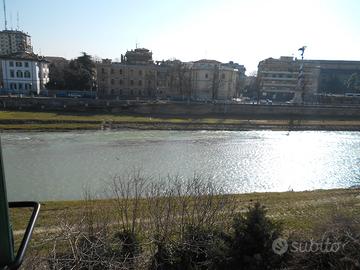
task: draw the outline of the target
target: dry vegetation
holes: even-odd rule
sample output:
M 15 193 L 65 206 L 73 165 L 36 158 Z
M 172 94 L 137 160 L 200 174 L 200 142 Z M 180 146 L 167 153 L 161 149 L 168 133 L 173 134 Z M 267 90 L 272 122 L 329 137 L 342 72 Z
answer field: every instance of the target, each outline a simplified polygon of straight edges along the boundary
M 114 199 L 98 200 L 89 190 L 85 191 L 84 201 L 62 202 L 44 202 L 39 221 L 36 227 L 27 263 L 28 269 L 184 269 L 175 267 L 189 263 L 195 267 L 190 269 L 225 269 L 218 266 L 226 264 L 228 268 L 235 255 L 228 250 L 234 250 L 234 219 L 240 215 L 240 228 L 244 228 L 249 207 L 259 202 L 267 207 L 266 218 L 259 218 L 265 224 L 282 224 L 281 237 L 300 239 L 318 238 L 323 230 L 328 230 L 328 224 L 333 224 L 335 219 L 343 231 L 339 238 L 350 232 L 354 240 L 358 238 L 354 226 L 358 220 L 360 208 L 360 191 L 355 189 L 302 192 L 270 193 L 258 193 L 235 195 L 224 194 L 223 190 L 213 182 L 197 177 L 186 180 L 174 178 L 156 182 L 146 179 L 138 173 L 127 177 L 114 177 L 108 195 Z M 20 228 L 25 226 L 24 211 L 11 211 L 17 244 L 21 236 Z M 292 263 L 317 266 L 323 254 L 311 254 L 312 256 L 298 256 L 290 258 Z M 261 261 L 255 260 L 259 267 L 265 263 L 279 263 L 278 258 L 271 259 L 268 247 Z M 359 255 L 349 247 L 351 256 L 346 261 L 353 260 Z M 275 229 L 268 229 L 271 233 L 263 234 L 271 240 L 274 237 L 272 233 Z M 260 235 L 267 225 L 261 225 L 255 235 Z M 333 263 L 347 254 L 342 253 Z M 322 269 L 331 269 L 326 265 Z M 264 261 L 265 257 L 272 261 Z M 190 263 L 186 258 L 192 258 Z

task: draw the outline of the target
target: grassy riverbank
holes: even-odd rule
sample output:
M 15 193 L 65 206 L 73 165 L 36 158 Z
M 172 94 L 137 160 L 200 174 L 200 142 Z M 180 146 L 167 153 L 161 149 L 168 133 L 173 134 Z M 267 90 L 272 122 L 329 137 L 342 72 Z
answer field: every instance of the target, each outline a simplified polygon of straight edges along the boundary
M 195 180 L 184 187 L 193 189 L 194 195 L 184 195 L 176 196 L 178 189 L 177 184 L 164 193 L 164 186 L 158 186 L 149 197 L 129 197 L 129 186 L 118 183 L 115 188 L 120 196 L 112 200 L 93 200 L 58 202 L 43 202 L 39 220 L 35 229 L 25 264 L 30 268 L 53 269 L 52 265 L 66 265 L 61 269 L 69 269 L 78 264 L 111 264 L 115 262 L 121 265 L 125 263 L 137 264 L 135 269 L 159 269 L 149 267 L 153 259 L 158 257 L 162 248 L 173 248 L 178 251 L 158 260 L 177 262 L 176 258 L 185 258 L 180 264 L 188 258 L 198 258 L 198 250 L 204 250 L 205 254 L 225 254 L 224 264 L 231 258 L 233 244 L 239 238 L 245 249 L 239 247 L 234 257 L 242 256 L 249 245 L 257 246 L 254 252 L 260 249 L 268 256 L 261 255 L 261 261 L 266 261 L 269 257 L 282 260 L 281 264 L 294 266 L 286 269 L 299 269 L 299 260 L 305 260 L 311 267 L 319 254 L 309 254 L 313 257 L 303 257 L 301 253 L 295 253 L 287 257 L 279 257 L 272 250 L 272 242 L 280 236 L 287 241 L 306 242 L 316 239 L 321 242 L 325 234 L 333 232 L 336 237 L 348 236 L 346 250 L 336 253 L 332 260 L 339 264 L 350 252 L 356 259 L 357 241 L 360 207 L 360 189 L 321 190 L 304 192 L 261 193 L 230 195 L 218 195 L 217 189 L 203 184 Z M 15 245 L 19 246 L 28 212 L 11 210 L 11 216 L 14 231 Z M 142 190 L 142 183 L 137 181 L 132 184 L 136 191 Z M 207 262 L 218 261 L 210 255 L 203 259 Z M 259 262 L 258 257 L 251 255 L 254 261 Z M 257 203 L 266 206 L 265 212 Z M 236 234 L 236 230 L 240 230 L 241 234 Z M 137 253 L 128 253 L 133 249 Z M 188 246 L 192 247 L 189 254 Z M 334 269 L 346 269 L 342 267 Z
M 234 118 L 206 117 L 196 118 L 192 117 L 156 116 L 112 114 L 90 114 L 80 113 L 74 114 L 68 113 L 64 114 L 60 113 L 42 112 L 0 111 L 0 130 L 4 131 L 8 130 L 23 131 L 49 131 L 72 130 L 89 130 L 112 129 L 145 129 L 184 130 L 241 130 L 262 129 L 287 130 L 360 130 L 360 120 L 334 120 L 330 119 L 314 120 L 272 119 L 248 119 Z
M 248 207 L 252 205 L 256 202 L 259 202 L 267 207 L 269 216 L 273 219 L 283 223 L 287 232 L 295 232 L 307 235 L 311 235 L 313 229 L 320 223 L 340 213 L 351 218 L 356 218 L 360 217 L 360 189 L 335 189 L 333 190 L 324 190 L 297 192 L 255 193 L 230 195 L 236 202 L 236 212 L 246 211 Z M 49 228 L 56 228 L 61 220 L 65 218 L 70 222 L 80 217 L 86 210 L 89 206 L 89 201 L 59 201 L 57 202 L 43 202 L 38 222 L 35 229 L 35 233 L 40 233 Z M 94 214 L 100 216 L 105 213 L 109 216 L 113 217 L 113 222 L 117 221 L 115 213 L 115 208 L 116 202 L 112 200 L 96 200 L 91 202 L 94 210 Z M 11 210 L 11 217 L 13 224 L 14 231 L 19 232 L 25 228 L 26 220 L 26 211 L 20 210 Z M 143 207 L 146 208 L 147 201 L 143 201 Z

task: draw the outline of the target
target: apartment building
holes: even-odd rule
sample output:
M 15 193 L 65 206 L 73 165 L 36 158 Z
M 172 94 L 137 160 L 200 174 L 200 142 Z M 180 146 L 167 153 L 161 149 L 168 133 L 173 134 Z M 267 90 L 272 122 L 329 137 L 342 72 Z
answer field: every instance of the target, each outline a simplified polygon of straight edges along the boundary
M 302 88 L 298 84 L 298 79 L 301 61 L 292 57 L 282 56 L 279 59 L 269 58 L 260 62 L 258 66 L 258 80 L 260 93 L 263 98 L 269 98 L 277 100 L 288 100 L 292 99 L 296 91 L 301 91 L 304 87 L 304 92 L 310 94 L 316 93 L 318 86 L 318 79 L 320 70 L 319 67 L 310 63 L 303 63 L 304 84 Z
M 0 31 L 0 55 L 4 55 L 23 52 L 32 53 L 33 49 L 31 43 L 31 37 L 26 33 L 21 31 L 15 30 L 2 30 L 4 31 Z
M 310 95 L 320 93 L 327 93 L 344 94 L 347 90 L 346 82 L 353 73 L 360 73 L 360 61 L 325 60 L 300 60 L 292 57 L 282 56 L 279 59 L 269 58 L 260 62 L 258 66 L 258 85 L 261 96 L 278 100 L 291 100 L 295 93 L 301 91 L 305 95 Z M 299 72 L 301 64 L 303 67 L 304 82 L 302 86 L 299 85 Z

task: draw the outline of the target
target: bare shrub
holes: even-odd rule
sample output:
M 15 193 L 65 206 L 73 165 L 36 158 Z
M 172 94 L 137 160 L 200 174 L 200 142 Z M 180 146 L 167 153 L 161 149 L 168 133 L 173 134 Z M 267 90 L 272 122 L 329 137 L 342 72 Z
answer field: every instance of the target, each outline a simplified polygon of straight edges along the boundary
M 115 176 L 112 180 L 110 187 L 110 200 L 100 204 L 90 189 L 84 189 L 84 200 L 75 217 L 73 209 L 58 217 L 57 228 L 51 227 L 42 238 L 43 253 L 37 257 L 45 269 L 149 269 L 160 269 L 157 263 L 166 261 L 167 251 L 169 260 L 181 256 L 182 266 L 188 257 L 197 258 L 197 265 L 209 266 L 211 257 L 222 258 L 213 248 L 224 244 L 224 239 L 220 237 L 222 230 L 227 230 L 231 225 L 231 221 L 236 205 L 234 196 L 224 194 L 224 190 L 209 179 L 203 179 L 197 176 L 187 179 L 172 177 L 155 181 L 137 172 L 126 176 Z M 191 250 L 197 245 L 195 251 Z

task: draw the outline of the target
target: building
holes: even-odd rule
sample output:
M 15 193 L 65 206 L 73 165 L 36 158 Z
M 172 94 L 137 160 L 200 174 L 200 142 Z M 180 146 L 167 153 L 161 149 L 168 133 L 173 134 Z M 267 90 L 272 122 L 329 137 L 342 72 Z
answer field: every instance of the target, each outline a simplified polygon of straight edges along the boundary
M 124 63 L 124 62 L 128 64 L 135 65 L 149 65 L 153 64 L 152 53 L 150 50 L 143 48 L 136 48 L 135 50 L 127 51 L 124 57 L 122 54 L 121 58 L 121 62 Z
M 291 100 L 294 96 L 295 92 L 300 91 L 305 95 L 312 95 L 320 93 L 328 93 L 343 94 L 347 91 L 346 82 L 353 73 L 360 73 L 360 61 L 323 60 L 300 60 L 292 57 L 282 56 L 279 59 L 269 58 L 260 62 L 258 66 L 258 85 L 261 98 L 269 98 L 282 101 Z M 301 64 L 303 64 L 304 83 L 300 87 L 298 77 Z
M 242 96 L 245 90 L 247 79 L 246 73 L 245 75 L 246 70 L 245 66 L 238 63 L 234 63 L 233 61 L 228 62 L 230 63 L 223 64 L 226 66 L 237 70 L 238 72 L 237 80 L 236 85 L 236 97 L 238 97 Z
M 353 91 L 353 89 L 348 89 L 347 82 L 353 73 L 357 73 L 360 77 L 360 61 L 355 61 L 333 60 L 304 60 L 307 62 L 313 63 L 311 64 L 320 68 L 318 79 L 317 89 L 316 89 L 318 93 L 344 94 L 347 92 Z
M 213 60 L 202 59 L 193 63 L 191 67 L 191 95 L 192 99 L 197 100 L 230 100 L 236 96 L 236 86 L 238 79 L 238 70 L 221 63 L 217 61 Z
M 2 30 L 4 31 L 0 31 L 0 55 L 5 55 L 22 52 L 33 53 L 33 49 L 31 43 L 31 38 L 28 34 L 21 31 L 15 30 Z
M 62 57 L 52 56 L 46 56 L 45 59 L 49 62 L 49 66 L 51 66 L 52 65 L 61 69 L 63 69 L 69 64 L 69 60 L 66 59 Z
M 39 94 L 44 89 L 46 84 L 49 80 L 48 74 L 49 76 L 48 62 L 42 57 L 32 53 L 21 52 L 3 56 L 0 57 L 2 73 L 1 87 L 3 91 L 8 91 L 9 93 L 24 94 Z
M 258 66 L 258 85 L 260 92 L 261 98 L 267 98 L 284 101 L 292 99 L 296 91 L 301 91 L 298 85 L 298 79 L 301 61 L 292 57 L 281 56 L 279 59 L 269 58 L 260 62 Z M 318 86 L 319 67 L 310 63 L 304 63 L 303 71 L 305 79 L 304 88 L 305 93 L 313 94 L 317 92 Z
M 239 82 L 239 70 L 229 65 L 234 63 L 225 64 L 212 60 L 202 60 L 194 62 L 183 62 L 176 60 L 158 61 L 154 63 L 151 52 L 147 49 L 141 48 L 126 52 L 125 56 L 121 55 L 121 62 L 113 62 L 109 59 L 103 59 L 103 61 L 97 64 L 97 74 L 98 94 L 102 97 L 112 97 L 126 99 L 142 99 L 163 98 L 177 100 L 212 100 L 216 99 L 223 100 L 229 100 L 236 96 L 237 86 Z M 245 68 L 240 71 L 245 73 Z
M 137 49 L 127 52 L 125 56 L 121 55 L 121 62 L 114 62 L 110 59 L 103 59 L 102 62 L 96 64 L 97 82 L 99 96 L 104 97 L 131 98 L 151 98 L 156 96 L 159 94 L 157 90 L 157 68 L 152 59 L 152 54 L 149 50 L 137 48 Z

